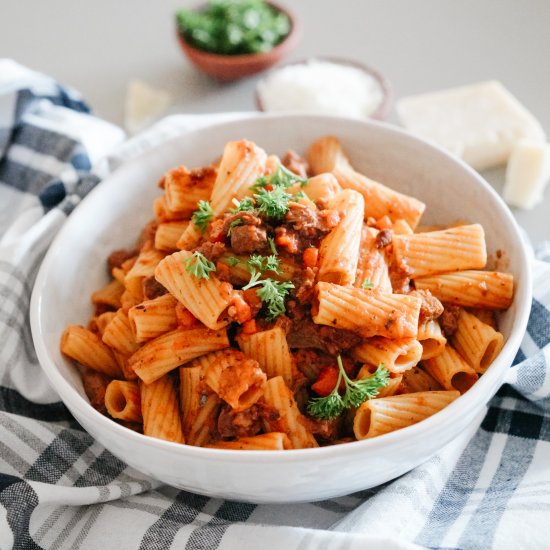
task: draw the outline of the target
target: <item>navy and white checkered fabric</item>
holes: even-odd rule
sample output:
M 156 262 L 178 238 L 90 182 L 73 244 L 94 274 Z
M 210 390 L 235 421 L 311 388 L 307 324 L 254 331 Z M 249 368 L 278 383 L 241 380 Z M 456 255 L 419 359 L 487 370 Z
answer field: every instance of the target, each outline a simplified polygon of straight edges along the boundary
M 80 97 L 51 80 L 8 61 L 0 61 L 0 369 L 0 548 L 34 549 L 179 548 L 261 549 L 266 550 L 322 548 L 362 549 L 457 548 L 465 549 L 550 548 L 550 347 L 550 245 L 541 245 L 534 266 L 534 301 L 527 333 L 506 384 L 492 401 L 481 423 L 417 469 L 382 486 L 344 497 L 311 504 L 279 506 L 245 504 L 206 498 L 164 486 L 134 471 L 104 449 L 77 424 L 48 385 L 36 360 L 27 319 L 32 282 L 45 250 L 72 207 L 99 179 L 89 169 L 109 153 L 109 167 L 184 129 L 209 122 L 192 117 L 172 117 L 143 135 L 115 148 L 122 137 L 120 130 L 89 115 Z

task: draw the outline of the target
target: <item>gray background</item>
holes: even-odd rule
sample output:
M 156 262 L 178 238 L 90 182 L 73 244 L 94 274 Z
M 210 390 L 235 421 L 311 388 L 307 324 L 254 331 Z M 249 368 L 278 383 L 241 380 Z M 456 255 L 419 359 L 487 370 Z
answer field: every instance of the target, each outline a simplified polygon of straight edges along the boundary
M 500 80 L 540 121 L 546 132 L 550 135 L 550 0 L 321 0 L 283 0 L 296 14 L 302 26 L 302 39 L 287 61 L 318 55 L 328 55 L 353 58 L 379 69 L 392 83 L 396 98 L 491 79 Z M 186 0 L 97 0 L 76 2 L 72 0 L 0 0 L 0 57 L 10 57 L 32 68 L 49 74 L 80 91 L 99 116 L 122 125 L 124 98 L 128 81 L 137 78 L 169 91 L 175 100 L 170 112 L 197 113 L 254 109 L 254 88 L 260 76 L 231 84 L 219 84 L 196 72 L 183 56 L 176 41 L 173 18 L 176 9 L 197 4 Z M 513 211 L 535 243 L 550 238 L 550 190 L 546 191 L 544 203 L 529 211 Z M 498 169 L 484 174 L 497 189 L 501 187 L 504 170 Z M 398 121 L 393 112 L 388 121 Z

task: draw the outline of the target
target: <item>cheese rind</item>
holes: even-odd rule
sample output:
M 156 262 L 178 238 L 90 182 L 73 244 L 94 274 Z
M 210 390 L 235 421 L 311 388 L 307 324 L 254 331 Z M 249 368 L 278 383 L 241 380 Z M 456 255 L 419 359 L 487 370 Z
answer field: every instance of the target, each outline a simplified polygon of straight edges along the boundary
M 505 185 L 503 191 L 503 198 L 510 205 L 526 209 L 531 209 L 543 200 L 544 189 L 550 179 L 550 144 L 531 140 L 523 140 L 516 145 L 511 154 L 507 165 Z
M 402 124 L 414 133 L 450 151 L 478 170 L 489 168 L 507 162 L 512 150 L 520 139 L 545 140 L 545 134 L 540 124 L 514 96 L 498 81 L 490 81 L 426 94 L 403 98 L 397 102 L 396 109 Z

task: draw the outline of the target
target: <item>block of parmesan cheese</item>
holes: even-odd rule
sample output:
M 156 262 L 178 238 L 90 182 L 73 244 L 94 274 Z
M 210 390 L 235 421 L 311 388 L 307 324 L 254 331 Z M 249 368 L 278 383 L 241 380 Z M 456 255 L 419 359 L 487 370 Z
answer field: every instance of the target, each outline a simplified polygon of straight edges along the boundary
M 125 101 L 125 126 L 130 134 L 135 134 L 152 122 L 170 106 L 171 100 L 170 94 L 164 90 L 158 89 L 140 80 L 132 80 L 128 86 Z
M 489 81 L 436 92 L 403 98 L 397 102 L 396 109 L 402 124 L 418 136 L 433 142 L 461 158 L 475 169 L 480 170 L 506 163 L 515 145 L 522 139 L 545 140 L 545 134 L 540 124 L 514 96 L 498 81 Z
M 505 184 L 503 191 L 503 197 L 508 204 L 529 210 L 542 201 L 544 189 L 550 179 L 550 144 L 538 141 L 522 140 L 516 145 L 511 154 L 507 166 Z

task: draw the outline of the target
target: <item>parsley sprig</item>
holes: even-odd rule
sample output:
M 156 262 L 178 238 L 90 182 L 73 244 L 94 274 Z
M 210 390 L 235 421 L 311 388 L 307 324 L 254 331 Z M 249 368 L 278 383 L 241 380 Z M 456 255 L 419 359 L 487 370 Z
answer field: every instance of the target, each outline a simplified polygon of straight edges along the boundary
M 256 183 L 252 187 L 253 190 L 258 190 L 270 186 L 274 189 L 277 188 L 287 189 L 298 183 L 302 187 L 307 184 L 307 179 L 302 178 L 291 171 L 283 165 L 279 163 L 277 168 L 273 174 L 267 176 L 263 176 L 257 179 Z
M 316 418 L 329 420 L 337 417 L 347 408 L 360 406 L 365 400 L 375 398 L 381 389 L 387 386 L 389 382 L 389 370 L 380 364 L 374 374 L 367 378 L 355 381 L 352 381 L 347 375 L 343 367 L 341 356 L 338 355 L 337 360 L 339 371 L 338 378 L 335 387 L 330 394 L 325 397 L 311 399 L 308 403 L 307 408 L 309 414 Z M 345 387 L 345 392 L 343 396 L 340 395 L 339 390 L 340 384 L 344 379 Z
M 266 316 L 267 320 L 271 321 L 286 311 L 285 304 L 285 299 L 289 292 L 294 286 L 292 282 L 281 282 L 268 278 L 260 280 L 261 272 L 255 271 L 252 275 L 249 283 L 242 288 L 243 291 L 253 287 L 259 287 L 256 291 L 257 296 L 261 299 L 267 309 Z
M 247 263 L 251 276 L 249 282 L 241 290 L 246 290 L 254 287 L 258 287 L 256 293 L 266 307 L 266 318 L 271 321 L 286 311 L 285 300 L 289 292 L 295 285 L 291 282 L 281 282 L 268 278 L 261 279 L 262 275 L 267 271 L 273 271 L 277 273 L 281 273 L 280 263 L 278 259 L 274 254 L 266 257 L 259 255 L 252 255 Z
M 186 261 L 186 271 L 195 277 L 199 279 L 209 279 L 210 273 L 216 270 L 215 264 L 211 261 L 206 258 L 201 252 L 195 251 Z
M 269 218 L 277 219 L 281 219 L 285 216 L 289 209 L 288 204 L 292 196 L 281 187 L 276 187 L 269 191 L 264 188 L 259 189 L 257 193 L 253 196 L 256 200 L 257 211 L 259 215 Z
M 214 215 L 214 212 L 209 202 L 205 200 L 199 200 L 197 204 L 198 208 L 192 215 L 192 220 L 195 226 L 204 234 L 207 228 L 210 221 Z
M 281 274 L 282 272 L 279 259 L 273 254 L 268 256 L 263 256 L 255 254 L 257 255 L 252 255 L 248 261 L 249 271 L 257 270 L 261 273 L 268 271 L 273 271 L 276 273 Z
M 244 197 L 240 202 L 235 197 L 232 202 L 236 207 L 229 211 L 234 214 L 240 212 L 249 211 L 253 211 L 255 208 L 255 203 L 253 198 L 249 197 Z

